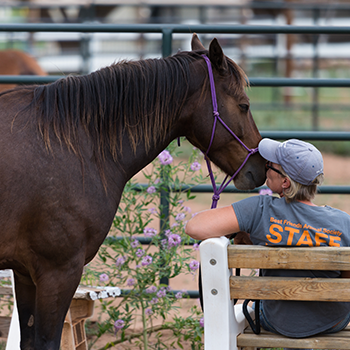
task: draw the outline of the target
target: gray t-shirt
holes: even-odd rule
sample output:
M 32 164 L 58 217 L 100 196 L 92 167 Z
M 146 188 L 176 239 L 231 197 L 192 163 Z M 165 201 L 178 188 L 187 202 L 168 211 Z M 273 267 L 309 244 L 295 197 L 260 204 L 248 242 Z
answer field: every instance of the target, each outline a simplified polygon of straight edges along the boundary
M 232 204 L 238 220 L 240 230 L 248 232 L 254 245 L 275 246 L 350 246 L 350 216 L 343 211 L 327 206 L 323 207 L 311 206 L 295 201 L 288 204 L 284 198 L 260 195 L 248 198 Z M 324 331 L 330 328 L 346 317 L 350 311 L 350 303 L 289 301 L 262 301 L 265 314 L 268 321 L 279 333 L 292 337 L 307 337 Z M 327 278 L 340 276 L 340 271 L 311 271 L 289 270 L 262 270 L 262 276 L 276 276 L 297 277 L 301 276 Z

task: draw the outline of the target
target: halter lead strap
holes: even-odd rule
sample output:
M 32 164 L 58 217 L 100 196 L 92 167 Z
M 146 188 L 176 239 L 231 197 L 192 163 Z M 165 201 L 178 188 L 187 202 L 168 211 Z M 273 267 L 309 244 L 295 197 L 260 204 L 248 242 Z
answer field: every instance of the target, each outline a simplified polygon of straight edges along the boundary
M 205 153 L 205 158 L 207 165 L 214 193 L 212 198 L 212 202 L 211 209 L 216 208 L 218 200 L 220 199 L 220 195 L 227 186 L 236 176 L 246 163 L 250 156 L 258 152 L 258 148 L 250 149 L 245 145 L 225 123 L 220 116 L 218 111 L 215 84 L 211 64 L 210 59 L 205 55 L 201 55 L 205 60 L 207 64 L 210 84 L 211 94 L 212 100 L 214 121 L 213 126 L 210 142 L 207 150 Z M 216 127 L 218 119 L 221 123 L 229 132 L 248 152 L 247 156 L 241 165 L 232 176 L 228 180 L 228 174 L 218 189 L 216 186 L 215 179 L 212 170 L 210 161 L 208 157 L 208 154 L 213 142 Z

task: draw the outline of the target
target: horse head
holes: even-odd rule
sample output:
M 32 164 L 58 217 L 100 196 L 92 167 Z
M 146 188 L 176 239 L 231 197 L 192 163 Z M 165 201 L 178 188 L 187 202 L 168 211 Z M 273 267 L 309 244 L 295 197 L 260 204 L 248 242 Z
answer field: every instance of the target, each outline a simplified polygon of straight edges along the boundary
M 213 99 L 211 95 L 210 82 L 208 75 L 208 67 L 204 58 L 195 61 L 191 73 L 192 91 L 191 100 L 187 105 L 191 110 L 186 112 L 191 116 L 191 120 L 187 120 L 187 131 L 186 136 L 188 140 L 206 154 L 209 159 L 226 173 L 232 176 L 240 167 L 244 163 L 248 153 L 247 149 L 255 149 L 262 138 L 251 115 L 249 99 L 245 92 L 247 84 L 247 77 L 241 68 L 224 54 L 220 45 L 216 39 L 211 40 L 208 52 L 203 46 L 198 37 L 194 34 L 192 40 L 192 50 L 197 53 L 208 57 L 211 64 L 216 94 L 218 114 L 219 118 L 214 123 L 215 117 L 213 110 Z M 265 182 L 265 160 L 258 154 L 252 154 L 233 180 L 238 189 L 249 190 L 261 185 Z

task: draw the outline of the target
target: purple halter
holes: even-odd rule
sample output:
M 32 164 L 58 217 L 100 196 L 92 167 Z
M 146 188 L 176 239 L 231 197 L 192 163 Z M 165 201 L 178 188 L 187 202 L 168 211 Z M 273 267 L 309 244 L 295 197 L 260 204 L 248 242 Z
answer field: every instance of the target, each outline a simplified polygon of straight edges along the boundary
M 250 156 L 258 152 L 258 148 L 250 149 L 245 145 L 225 123 L 221 118 L 218 111 L 216 93 L 214 79 L 210 60 L 206 55 L 202 55 L 206 62 L 207 63 L 209 76 L 211 93 L 213 109 L 214 121 L 210 142 L 207 150 L 205 154 L 205 158 L 207 165 L 213 189 L 214 194 L 212 198 L 212 202 L 211 209 L 216 208 L 218 200 L 220 199 L 220 195 L 227 186 L 235 177 L 247 162 Z M 210 149 L 213 142 L 216 126 L 218 119 L 221 123 L 229 132 L 248 152 L 247 156 L 241 165 L 233 175 L 228 179 L 228 175 L 227 175 L 219 188 L 217 188 L 212 170 L 210 161 L 208 157 L 208 153 Z

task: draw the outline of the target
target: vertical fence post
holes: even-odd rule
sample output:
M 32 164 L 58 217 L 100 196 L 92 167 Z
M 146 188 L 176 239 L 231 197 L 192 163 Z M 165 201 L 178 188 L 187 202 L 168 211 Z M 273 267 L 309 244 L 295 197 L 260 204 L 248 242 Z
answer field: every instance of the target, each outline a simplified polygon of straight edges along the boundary
M 312 130 L 316 132 L 319 128 L 319 88 L 315 86 L 312 90 Z M 313 49 L 313 63 L 312 78 L 318 78 L 319 65 L 318 42 L 319 44 L 320 35 L 315 33 L 312 37 Z M 318 8 L 314 8 L 313 13 L 313 17 L 314 23 L 316 26 L 320 16 L 320 12 Z
M 160 218 L 160 234 L 164 236 L 164 230 L 169 228 L 170 224 L 169 215 L 170 211 L 169 202 L 170 197 L 169 190 L 170 192 L 169 185 L 169 175 L 167 171 L 163 170 L 161 173 L 161 181 L 163 185 L 160 194 L 161 217 Z M 171 55 L 172 51 L 172 29 L 168 28 L 164 28 L 162 31 L 163 35 L 162 42 L 162 54 L 163 58 Z M 169 277 L 162 277 L 159 283 L 169 285 Z
M 173 31 L 172 28 L 163 28 L 162 31 L 163 36 L 162 39 L 162 54 L 163 58 L 170 56 L 172 53 L 172 35 Z
M 170 208 L 169 201 L 170 197 L 169 190 L 170 192 L 169 183 L 169 176 L 168 171 L 164 170 L 162 170 L 161 175 L 161 180 L 162 184 L 160 194 L 160 206 L 161 210 L 160 221 L 160 235 L 164 240 L 165 236 L 164 231 L 169 228 L 170 224 L 169 216 L 170 212 Z M 169 283 L 169 278 L 165 276 L 160 279 L 160 284 L 164 284 L 168 285 Z M 159 248 L 162 249 L 164 248 Z

